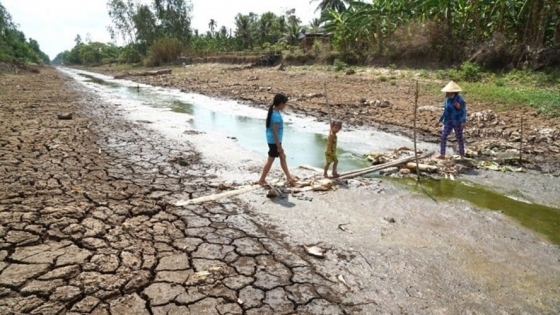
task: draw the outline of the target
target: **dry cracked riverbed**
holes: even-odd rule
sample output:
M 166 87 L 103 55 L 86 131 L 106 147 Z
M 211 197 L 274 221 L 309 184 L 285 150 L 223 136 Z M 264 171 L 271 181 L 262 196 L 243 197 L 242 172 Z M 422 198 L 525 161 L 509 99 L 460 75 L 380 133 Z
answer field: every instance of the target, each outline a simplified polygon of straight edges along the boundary
M 311 194 L 273 201 L 266 200 L 261 191 L 233 200 L 179 208 L 172 205 L 174 201 L 215 193 L 216 165 L 207 165 L 191 144 L 171 141 L 141 124 L 127 121 L 117 105 L 102 102 L 55 69 L 43 68 L 40 74 L 20 74 L 0 77 L 0 278 L 0 314 L 150 314 L 496 314 L 558 314 L 560 307 L 560 248 L 497 212 L 481 211 L 464 202 L 433 203 L 428 197 L 399 189 L 380 180 L 360 180 L 327 195 Z M 329 249 L 325 259 L 313 258 L 305 253 L 300 245 L 315 243 Z M 56 115 L 71 113 L 73 119 L 59 120 Z
M 209 176 L 195 151 L 165 143 L 155 135 L 116 117 L 105 105 L 96 103 L 93 96 L 80 95 L 65 76 L 53 69 L 43 68 L 41 73 L 2 77 L 0 100 L 0 162 L 0 314 L 295 314 L 321 314 L 360 313 L 360 307 L 345 304 L 340 291 L 333 290 L 330 280 L 315 270 L 308 257 L 301 257 L 244 214 L 237 203 L 208 204 L 179 209 L 169 205 L 166 199 L 175 194 L 177 198 L 206 194 Z M 73 120 L 57 120 L 57 114 L 73 113 Z

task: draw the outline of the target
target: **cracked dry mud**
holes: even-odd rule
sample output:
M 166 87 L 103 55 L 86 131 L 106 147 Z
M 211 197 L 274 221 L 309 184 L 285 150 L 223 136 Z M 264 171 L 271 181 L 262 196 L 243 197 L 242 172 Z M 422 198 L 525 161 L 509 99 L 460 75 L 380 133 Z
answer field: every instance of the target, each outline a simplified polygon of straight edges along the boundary
M 172 145 L 134 124 L 122 120 L 105 105 L 95 101 L 86 103 L 71 81 L 53 68 L 43 68 L 40 74 L 4 75 L 0 89 L 0 295 L 0 314 L 147 314 L 351 314 L 360 312 L 359 306 L 346 304 L 343 298 L 344 290 L 335 289 L 328 277 L 315 270 L 308 257 L 300 256 L 258 224 L 241 215 L 242 205 L 234 203 L 211 203 L 183 208 L 172 207 L 168 200 L 206 194 L 209 177 L 196 152 L 186 144 Z M 73 113 L 73 120 L 57 120 L 57 114 Z M 185 166 L 168 161 L 180 155 Z

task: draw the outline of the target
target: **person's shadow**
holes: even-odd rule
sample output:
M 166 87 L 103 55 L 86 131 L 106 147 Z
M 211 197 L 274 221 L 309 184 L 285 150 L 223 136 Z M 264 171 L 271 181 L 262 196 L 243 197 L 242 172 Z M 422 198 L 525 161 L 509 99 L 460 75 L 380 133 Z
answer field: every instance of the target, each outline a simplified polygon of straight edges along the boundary
M 283 189 L 279 187 L 275 188 L 273 192 L 277 194 L 278 195 L 274 197 L 270 196 L 266 196 L 274 203 L 280 205 L 287 208 L 292 208 L 296 206 L 295 203 L 291 202 L 289 198 L 290 194 L 290 192 Z
M 288 208 L 292 208 L 296 206 L 296 204 L 290 201 L 288 197 L 289 196 L 278 196 L 280 197 L 273 198 L 270 200 L 274 203 L 282 206 Z

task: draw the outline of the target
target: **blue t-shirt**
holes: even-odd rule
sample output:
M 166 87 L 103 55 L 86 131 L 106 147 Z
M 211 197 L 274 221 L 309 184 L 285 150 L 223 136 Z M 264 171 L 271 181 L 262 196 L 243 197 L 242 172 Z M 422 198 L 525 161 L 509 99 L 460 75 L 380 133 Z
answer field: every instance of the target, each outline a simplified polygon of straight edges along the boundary
M 271 120 L 270 127 L 266 128 L 266 132 L 267 142 L 271 144 L 275 144 L 275 140 L 273 134 L 273 128 L 274 124 L 278 124 L 277 135 L 278 133 L 278 139 L 281 143 L 282 142 L 283 134 L 283 119 L 279 111 L 274 110 L 271 116 Z

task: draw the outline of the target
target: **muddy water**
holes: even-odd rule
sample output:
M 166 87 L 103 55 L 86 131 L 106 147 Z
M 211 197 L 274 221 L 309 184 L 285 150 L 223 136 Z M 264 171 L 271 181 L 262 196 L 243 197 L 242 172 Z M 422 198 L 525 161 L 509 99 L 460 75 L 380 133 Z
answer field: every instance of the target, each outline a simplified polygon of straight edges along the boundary
M 555 244 L 560 244 L 560 209 L 534 203 L 526 199 L 522 196 L 518 196 L 498 193 L 490 190 L 482 186 L 466 182 L 445 180 L 438 181 L 430 180 L 423 180 L 420 187 L 417 183 L 415 179 L 408 178 L 397 182 L 421 193 L 426 193 L 431 197 L 437 200 L 445 200 L 454 198 L 466 200 L 478 207 L 491 210 L 499 211 L 515 219 L 522 225 L 544 235 Z

